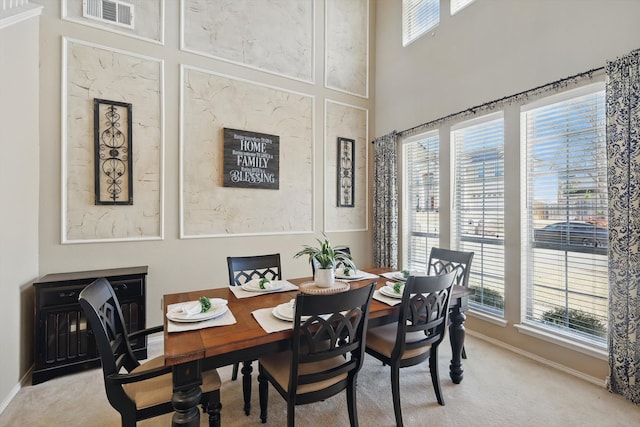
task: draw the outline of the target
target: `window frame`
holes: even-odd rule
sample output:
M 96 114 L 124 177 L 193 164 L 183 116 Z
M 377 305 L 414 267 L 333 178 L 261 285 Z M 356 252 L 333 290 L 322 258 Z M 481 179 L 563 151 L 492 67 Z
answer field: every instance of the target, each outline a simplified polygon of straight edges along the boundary
M 543 244 L 534 242 L 533 210 L 533 201 L 531 197 L 530 184 L 529 146 L 527 114 L 538 109 L 602 92 L 602 103 L 601 108 L 605 108 L 604 102 L 605 81 L 599 81 L 541 98 L 529 103 L 520 106 L 521 158 L 520 166 L 521 178 L 521 242 L 522 265 L 521 270 L 521 325 L 515 325 L 520 329 L 529 334 L 536 335 L 535 331 L 539 331 L 542 336 L 550 336 L 562 342 L 567 341 L 579 346 L 590 349 L 597 353 L 605 351 L 607 345 L 608 337 L 606 329 L 604 338 L 598 339 L 580 331 L 571 330 L 568 326 L 562 328 L 547 324 L 540 320 L 532 319 L 535 315 L 531 304 L 535 303 L 535 298 L 531 297 L 533 290 L 532 269 L 529 265 L 535 249 L 545 249 Z M 599 255 L 605 255 L 602 261 L 606 267 L 606 250 L 574 247 L 570 244 L 561 244 L 562 248 L 556 249 L 565 253 L 565 262 L 569 262 L 569 252 Z M 608 315 L 608 301 L 604 305 L 606 312 L 603 318 L 605 328 Z M 577 306 L 566 303 L 565 309 L 567 313 Z M 569 284 L 565 281 L 564 285 L 567 295 L 571 293 Z M 603 123 L 601 131 L 605 131 L 607 123 Z M 603 168 L 606 174 L 606 156 Z M 602 143 L 606 145 L 606 138 L 602 137 Z M 608 268 L 605 268 L 605 276 L 608 275 Z M 575 220 L 567 220 L 568 225 Z M 570 169 L 564 172 L 571 175 Z M 608 282 L 604 285 L 608 290 Z

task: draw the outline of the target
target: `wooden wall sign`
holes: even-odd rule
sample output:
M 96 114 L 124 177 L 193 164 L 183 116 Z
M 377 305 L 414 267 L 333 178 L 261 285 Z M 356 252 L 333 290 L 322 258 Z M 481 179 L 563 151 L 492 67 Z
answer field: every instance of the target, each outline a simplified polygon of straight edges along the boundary
M 226 128 L 224 128 L 224 164 L 223 168 L 224 174 L 223 187 L 236 187 L 266 189 L 279 189 L 279 136 Z

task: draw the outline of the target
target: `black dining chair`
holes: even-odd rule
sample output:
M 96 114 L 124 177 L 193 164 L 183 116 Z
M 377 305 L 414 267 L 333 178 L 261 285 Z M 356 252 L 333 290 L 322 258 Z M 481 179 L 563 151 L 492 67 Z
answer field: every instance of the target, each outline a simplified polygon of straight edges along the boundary
M 455 284 L 461 286 L 468 287 L 469 280 L 474 252 L 468 252 L 432 247 L 428 261 L 428 270 L 427 274 L 434 275 L 442 274 L 447 272 L 456 271 L 456 275 Z M 466 350 L 463 346 L 462 352 L 462 356 L 465 360 L 467 357 Z
M 172 368 L 165 366 L 163 355 L 140 364 L 135 356 L 129 341 L 154 333 L 162 332 L 163 327 L 159 326 L 138 331 L 128 334 L 118 299 L 110 283 L 104 278 L 100 278 L 82 290 L 79 296 L 79 302 L 87 318 L 97 345 L 102 365 L 106 393 L 111 406 L 121 414 L 122 426 L 133 427 L 139 421 L 175 411 L 172 405 L 173 387 Z M 218 372 L 214 369 L 202 372 L 202 395 L 200 400 L 203 410 L 209 414 L 209 426 L 220 426 L 220 390 L 221 382 Z
M 446 334 L 450 300 L 456 273 L 452 272 L 440 275 L 428 276 L 410 276 L 405 284 L 397 322 L 369 329 L 366 338 L 366 352 L 390 367 L 392 395 L 396 423 L 398 427 L 403 425 L 401 408 L 399 379 L 401 368 L 417 365 L 428 359 L 432 382 L 439 405 L 444 405 L 438 370 L 438 349 Z
M 363 363 L 365 339 L 371 300 L 376 281 L 365 286 L 340 293 L 323 295 L 298 294 L 295 300 L 295 309 L 291 350 L 265 355 L 259 358 L 259 376 L 260 418 L 264 424 L 267 420 L 267 410 L 269 383 L 287 401 L 287 426 L 293 427 L 295 423 L 295 406 L 324 400 L 346 389 L 348 413 L 351 426 L 358 426 L 356 402 L 356 380 Z
M 227 261 L 230 286 L 239 286 L 254 279 L 266 278 L 270 280 L 282 280 L 281 260 L 280 253 L 273 254 L 250 256 L 227 257 Z M 245 405 L 244 408 L 246 416 L 250 414 L 251 382 L 252 361 L 243 361 L 243 392 Z M 233 364 L 232 376 L 232 380 L 236 380 L 238 375 L 239 367 L 239 362 Z

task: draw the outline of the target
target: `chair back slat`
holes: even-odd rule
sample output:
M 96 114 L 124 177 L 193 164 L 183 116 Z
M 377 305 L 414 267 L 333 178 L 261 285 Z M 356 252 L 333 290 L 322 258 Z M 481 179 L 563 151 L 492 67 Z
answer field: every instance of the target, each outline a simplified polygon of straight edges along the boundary
M 452 288 L 456 278 L 456 270 L 444 274 L 432 276 L 409 276 L 404 289 L 399 315 L 397 337 L 392 353 L 392 358 L 401 357 L 405 351 L 431 345 L 439 345 L 445 336 L 448 323 L 449 302 L 451 298 Z
M 298 385 L 318 382 L 345 373 L 356 373 L 362 366 L 364 354 L 364 340 L 368 319 L 369 308 L 376 281 L 360 288 L 337 294 L 321 295 L 298 294 L 296 298 L 293 338 L 293 354 L 289 390 L 293 395 Z M 299 375 L 299 368 L 301 364 L 327 360 L 341 357 L 345 362 L 322 371 Z
M 456 271 L 456 275 L 455 284 L 467 287 L 469 279 L 474 252 L 466 252 L 432 247 L 428 262 L 428 270 L 427 274 L 432 275 L 439 275 L 453 271 Z
M 282 280 L 280 253 L 265 255 L 234 257 L 227 257 L 228 270 L 229 274 L 229 282 L 230 286 L 239 286 L 251 280 L 256 279 L 266 278 L 270 280 Z

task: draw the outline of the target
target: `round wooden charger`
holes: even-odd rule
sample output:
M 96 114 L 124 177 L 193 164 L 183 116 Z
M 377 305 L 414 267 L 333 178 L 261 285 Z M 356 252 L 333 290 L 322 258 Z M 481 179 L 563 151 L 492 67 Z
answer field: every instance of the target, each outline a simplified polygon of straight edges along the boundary
M 330 294 L 342 292 L 346 291 L 350 289 L 350 284 L 347 282 L 339 280 L 336 280 L 333 287 L 321 287 L 317 286 L 315 282 L 308 282 L 302 283 L 299 287 L 300 291 L 307 294 Z

